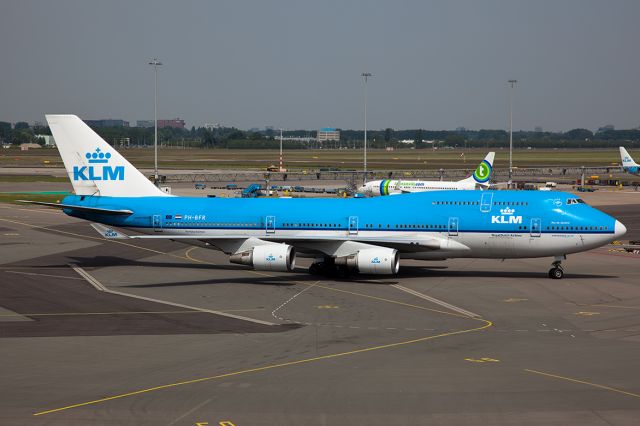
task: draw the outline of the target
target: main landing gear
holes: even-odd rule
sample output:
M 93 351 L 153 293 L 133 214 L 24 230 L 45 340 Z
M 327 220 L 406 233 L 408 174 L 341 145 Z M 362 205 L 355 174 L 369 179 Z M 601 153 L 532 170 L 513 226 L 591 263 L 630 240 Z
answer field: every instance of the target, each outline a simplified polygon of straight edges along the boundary
M 323 275 L 331 277 L 344 278 L 349 278 L 352 271 L 345 265 L 336 265 L 333 258 L 328 257 L 326 258 L 317 259 L 309 266 L 309 273 L 312 275 Z
M 553 267 L 549 270 L 548 274 L 549 278 L 556 279 L 562 279 L 564 275 L 564 271 L 562 267 L 561 263 L 563 259 L 566 259 L 566 256 L 557 257 L 559 256 L 557 256 L 552 264 Z

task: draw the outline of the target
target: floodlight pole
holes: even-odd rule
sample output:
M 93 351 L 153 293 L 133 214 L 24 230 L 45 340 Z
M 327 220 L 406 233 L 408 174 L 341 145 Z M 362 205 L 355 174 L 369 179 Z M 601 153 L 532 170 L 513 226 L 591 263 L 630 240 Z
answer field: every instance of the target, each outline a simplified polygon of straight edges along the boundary
M 158 67 L 163 64 L 155 58 L 147 64 L 154 66 L 154 182 L 157 187 L 158 183 L 158 162 L 157 131 L 158 130 L 157 123 L 157 73 Z
M 282 172 L 284 171 L 283 166 L 283 130 L 281 127 L 280 132 L 280 154 L 279 158 L 280 166 L 280 172 Z
M 361 74 L 362 77 L 364 77 L 364 169 L 363 182 L 366 183 L 367 177 L 367 84 L 368 78 L 373 74 L 366 72 Z
M 513 89 L 518 80 L 512 79 L 507 81 L 510 85 L 511 89 L 509 92 L 510 119 L 509 142 L 509 167 L 508 188 L 511 189 L 512 187 L 512 176 L 513 172 L 512 167 L 512 162 L 513 140 L 513 106 Z

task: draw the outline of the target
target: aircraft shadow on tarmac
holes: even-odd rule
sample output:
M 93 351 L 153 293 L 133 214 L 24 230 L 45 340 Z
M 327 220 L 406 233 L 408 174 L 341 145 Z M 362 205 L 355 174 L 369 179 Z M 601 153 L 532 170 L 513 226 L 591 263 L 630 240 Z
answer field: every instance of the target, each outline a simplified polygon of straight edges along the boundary
M 318 281 L 331 281 L 361 283 L 372 285 L 387 285 L 398 284 L 404 278 L 491 278 L 534 279 L 547 278 L 547 274 L 543 272 L 527 271 L 505 271 L 495 270 L 491 271 L 457 270 L 444 266 L 403 266 L 396 277 L 355 274 L 347 278 L 339 278 L 306 274 L 306 268 L 298 267 L 294 273 L 288 273 L 271 276 L 263 275 L 218 278 L 214 277 L 202 280 L 182 281 L 128 285 L 124 287 L 141 288 L 192 286 L 232 283 L 260 285 L 291 286 L 298 282 L 312 283 Z M 69 259 L 78 266 L 86 268 L 101 267 L 126 266 L 162 268 L 182 268 L 195 270 L 254 272 L 245 266 L 170 262 L 159 262 L 135 260 L 113 256 L 102 256 L 90 257 L 70 256 Z M 616 278 L 615 276 L 607 275 L 568 273 L 566 277 L 572 279 L 599 279 Z M 54 268 L 62 265 L 49 265 Z
M 485 270 L 481 271 L 473 270 L 456 270 L 441 266 L 403 266 L 396 277 L 401 278 L 418 278 L 422 277 L 427 278 L 434 277 L 453 278 L 455 277 L 502 278 L 533 279 L 548 278 L 547 271 L 519 271 Z M 579 279 L 598 279 L 617 278 L 617 276 L 606 275 L 602 274 L 583 274 L 567 272 L 564 278 Z

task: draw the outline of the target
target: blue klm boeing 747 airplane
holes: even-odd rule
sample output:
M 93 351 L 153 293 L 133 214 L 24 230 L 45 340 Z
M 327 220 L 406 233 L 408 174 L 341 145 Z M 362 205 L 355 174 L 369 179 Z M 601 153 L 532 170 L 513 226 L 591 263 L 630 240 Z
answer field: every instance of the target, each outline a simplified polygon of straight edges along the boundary
M 398 272 L 401 258 L 432 260 L 452 258 L 498 258 L 554 257 L 549 276 L 556 279 L 564 277 L 561 262 L 567 254 L 585 251 L 611 242 L 626 233 L 626 227 L 615 219 L 587 205 L 575 195 L 559 192 L 513 191 L 436 191 L 390 197 L 339 199 L 231 199 L 182 197 L 166 195 L 75 115 L 48 115 L 47 119 L 76 194 L 65 197 L 60 204 L 40 203 L 62 208 L 67 215 L 88 220 L 106 238 L 161 238 L 208 246 L 229 254 L 231 262 L 250 266 L 259 270 L 290 271 L 294 269 L 296 256 L 315 258 L 310 273 L 337 271 L 346 276 L 351 270 L 369 274 L 394 274 Z

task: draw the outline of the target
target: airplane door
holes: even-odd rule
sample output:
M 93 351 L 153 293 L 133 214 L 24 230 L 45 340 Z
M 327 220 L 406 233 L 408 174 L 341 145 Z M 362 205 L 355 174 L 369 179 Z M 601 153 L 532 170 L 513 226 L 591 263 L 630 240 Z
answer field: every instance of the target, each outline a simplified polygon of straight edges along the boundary
M 275 220 L 275 216 L 266 216 L 265 224 L 265 228 L 267 233 L 275 233 L 275 226 L 276 222 Z
M 161 215 L 153 215 L 152 219 L 152 223 L 154 231 L 158 232 L 162 232 L 162 228 Z
M 450 217 L 448 223 L 448 235 L 451 236 L 456 236 L 458 235 L 458 231 L 459 219 L 456 217 Z
M 540 237 L 541 235 L 541 219 L 539 218 L 532 218 L 531 220 L 530 235 L 532 237 Z
M 358 233 L 358 217 L 356 216 L 350 216 L 349 219 L 349 225 L 348 230 L 350 235 L 357 235 Z
M 492 191 L 486 191 L 482 193 L 482 194 L 480 206 L 480 211 L 483 212 L 490 212 L 491 210 L 492 203 L 493 193 Z

